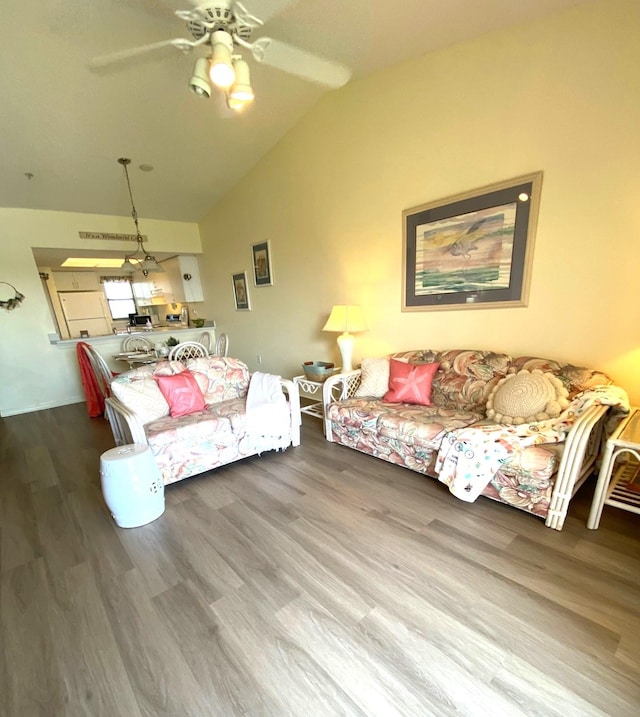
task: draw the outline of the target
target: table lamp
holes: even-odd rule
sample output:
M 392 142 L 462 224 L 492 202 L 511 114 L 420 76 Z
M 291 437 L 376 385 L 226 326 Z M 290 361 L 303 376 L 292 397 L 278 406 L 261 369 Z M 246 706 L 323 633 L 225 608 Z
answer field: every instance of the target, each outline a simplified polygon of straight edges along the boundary
M 367 330 L 367 328 L 361 307 L 356 305 L 334 305 L 327 321 L 323 328 L 324 331 L 342 332 L 337 341 L 341 356 L 343 371 L 352 371 L 352 355 L 355 338 L 348 332 L 359 332 Z

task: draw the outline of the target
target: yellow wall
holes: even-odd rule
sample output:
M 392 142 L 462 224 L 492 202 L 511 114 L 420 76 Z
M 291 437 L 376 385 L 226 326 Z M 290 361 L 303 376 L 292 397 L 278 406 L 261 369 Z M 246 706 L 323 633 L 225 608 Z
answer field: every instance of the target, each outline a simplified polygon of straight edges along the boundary
M 532 23 L 483 36 L 349 84 L 341 91 L 329 93 L 200 224 L 204 255 L 202 269 L 208 292 L 207 312 L 231 338 L 231 352 L 257 369 L 257 354 L 263 357 L 262 369 L 293 376 L 304 360 L 339 360 L 334 335 L 320 332 L 333 303 L 356 303 L 364 306 L 370 330 L 358 337 L 354 358 L 420 347 L 475 347 L 551 357 L 605 370 L 629 391 L 633 403 L 640 404 L 640 319 L 637 275 L 640 264 L 640 173 L 637 161 L 640 156 L 640 4 L 634 0 L 606 0 L 583 4 Z M 524 308 L 401 313 L 402 209 L 538 170 L 544 174 L 529 305 Z M 251 244 L 271 239 L 275 286 L 250 289 L 252 312 L 234 312 L 230 273 L 246 270 L 251 278 Z

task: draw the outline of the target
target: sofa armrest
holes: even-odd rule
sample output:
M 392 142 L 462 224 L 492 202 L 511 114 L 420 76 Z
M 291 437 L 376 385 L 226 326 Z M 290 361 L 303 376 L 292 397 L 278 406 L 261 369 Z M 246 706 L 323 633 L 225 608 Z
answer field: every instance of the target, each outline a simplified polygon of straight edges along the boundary
M 592 405 L 577 417 L 573 425 L 567 434 L 562 457 L 556 478 L 545 523 L 548 527 L 561 530 L 565 520 L 571 498 L 593 470 L 600 451 L 602 437 L 607 413 L 611 407 L 606 405 Z
M 353 396 L 360 385 L 361 373 L 361 369 L 354 369 L 352 371 L 336 374 L 327 378 L 323 385 L 323 408 L 325 435 L 327 441 L 332 442 L 330 423 L 327 419 L 327 409 L 328 405 L 336 401 L 344 400 Z
M 133 443 L 147 445 L 148 443 L 143 426 L 135 414 L 127 406 L 114 396 L 105 399 L 105 413 L 111 427 L 115 442 L 117 446 Z
M 302 421 L 301 416 L 299 391 L 299 387 L 291 380 L 280 378 L 280 381 L 283 391 L 287 394 L 291 421 L 291 445 L 295 447 L 300 445 L 300 426 Z

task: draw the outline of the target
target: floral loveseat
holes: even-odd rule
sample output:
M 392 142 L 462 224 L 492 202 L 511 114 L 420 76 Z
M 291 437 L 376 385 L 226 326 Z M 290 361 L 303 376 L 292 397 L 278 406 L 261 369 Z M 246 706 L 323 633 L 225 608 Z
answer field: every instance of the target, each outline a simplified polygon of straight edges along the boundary
M 297 446 L 300 442 L 300 406 L 298 388 L 293 382 L 273 376 L 279 400 L 266 407 L 269 429 L 264 436 L 248 431 L 247 400 L 251 377 L 247 366 L 241 360 L 225 357 L 191 358 L 185 362 L 164 361 L 128 371 L 117 376 L 111 382 L 111 397 L 106 399 L 106 411 L 117 445 L 136 443 L 149 445 L 162 474 L 164 483 L 168 484 L 267 450 L 283 450 L 290 445 Z M 175 376 L 188 370 L 195 377 L 203 408 L 178 417 L 170 415 L 170 406 L 159 386 L 158 378 Z
M 544 518 L 547 526 L 561 530 L 572 497 L 594 468 L 603 437 L 629 409 L 626 393 L 601 372 L 548 359 L 510 356 L 488 351 L 455 349 L 409 351 L 393 354 L 387 359 L 364 359 L 362 368 L 328 378 L 323 387 L 326 439 L 444 481 L 455 496 L 470 501 L 480 494 Z M 389 359 L 408 364 L 412 373 L 428 367 L 432 391 L 424 403 L 388 402 L 382 400 L 389 387 Z M 508 415 L 510 406 L 534 406 L 532 415 Z

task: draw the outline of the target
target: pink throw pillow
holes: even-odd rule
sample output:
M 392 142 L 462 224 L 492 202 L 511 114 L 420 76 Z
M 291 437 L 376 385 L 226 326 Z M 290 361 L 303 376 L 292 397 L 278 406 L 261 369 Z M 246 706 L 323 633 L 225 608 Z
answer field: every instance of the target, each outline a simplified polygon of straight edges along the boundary
M 416 404 L 428 406 L 432 405 L 430 400 L 433 377 L 439 367 L 439 363 L 420 364 L 414 365 L 391 358 L 390 365 L 389 390 L 383 397 L 383 402 Z
M 180 373 L 172 375 L 158 375 L 154 376 L 162 393 L 170 407 L 170 415 L 175 418 L 204 410 L 205 406 L 204 397 L 195 377 L 188 369 Z

